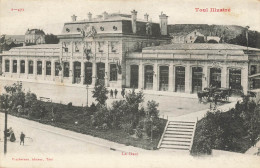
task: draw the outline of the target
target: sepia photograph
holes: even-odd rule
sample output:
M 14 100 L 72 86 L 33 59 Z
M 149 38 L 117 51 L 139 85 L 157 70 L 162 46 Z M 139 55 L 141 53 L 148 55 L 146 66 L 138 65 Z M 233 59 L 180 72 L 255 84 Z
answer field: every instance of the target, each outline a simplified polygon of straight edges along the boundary
M 123 168 L 209 168 L 256 168 L 260 167 L 260 0 L 79 0 L 0 0 L 0 168 L 83 168 L 88 167 Z

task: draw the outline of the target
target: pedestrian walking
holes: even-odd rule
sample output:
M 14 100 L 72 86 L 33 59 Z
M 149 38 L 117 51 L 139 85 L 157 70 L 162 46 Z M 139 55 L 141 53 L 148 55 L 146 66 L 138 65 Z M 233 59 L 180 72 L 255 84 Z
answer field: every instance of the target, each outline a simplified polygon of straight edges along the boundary
M 115 99 L 116 97 L 118 92 L 116 88 L 114 92 L 115 94 Z
M 121 92 L 122 97 L 124 98 L 125 94 L 125 88 L 123 88 Z
M 16 141 L 15 134 L 12 132 L 10 136 L 10 140 L 11 142 L 15 142 Z
M 24 146 L 24 141 L 25 135 L 22 131 L 20 137 L 20 146 L 22 142 Z
M 110 93 L 110 97 L 113 98 L 113 90 L 111 89 Z

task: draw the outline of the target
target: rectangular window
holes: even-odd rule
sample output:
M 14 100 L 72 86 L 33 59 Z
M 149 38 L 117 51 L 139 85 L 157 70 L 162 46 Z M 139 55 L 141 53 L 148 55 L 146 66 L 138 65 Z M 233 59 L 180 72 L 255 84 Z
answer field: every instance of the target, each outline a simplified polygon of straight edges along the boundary
M 37 75 L 41 75 L 42 73 L 42 61 L 37 61 Z
M 255 65 L 251 65 L 250 71 L 251 73 L 251 75 L 253 75 L 257 73 L 257 66 Z
M 17 60 L 13 60 L 13 73 L 17 73 Z
M 52 62 L 48 61 L 46 63 L 46 75 L 51 75 L 51 63 Z
M 5 60 L 5 72 L 10 72 L 10 60 Z
M 116 64 L 110 64 L 110 81 L 117 81 L 117 69 Z
M 60 65 L 60 63 L 59 62 L 55 62 L 55 76 L 59 76 L 59 72 L 61 68 Z
M 79 46 L 80 43 L 76 42 L 75 45 L 75 52 L 79 52 L 79 48 L 80 44 Z
M 104 42 L 98 42 L 98 51 L 100 52 L 104 52 Z
M 64 52 L 68 52 L 68 43 L 63 43 L 63 46 Z
M 29 61 L 28 64 L 28 70 L 29 68 L 28 74 L 33 74 L 33 61 Z
M 118 50 L 118 42 L 111 42 L 111 52 L 115 52 L 115 54 Z
M 23 60 L 21 60 L 20 65 L 20 73 L 25 73 L 25 61 Z
M 69 62 L 64 62 L 64 77 L 69 77 L 69 71 L 70 67 Z

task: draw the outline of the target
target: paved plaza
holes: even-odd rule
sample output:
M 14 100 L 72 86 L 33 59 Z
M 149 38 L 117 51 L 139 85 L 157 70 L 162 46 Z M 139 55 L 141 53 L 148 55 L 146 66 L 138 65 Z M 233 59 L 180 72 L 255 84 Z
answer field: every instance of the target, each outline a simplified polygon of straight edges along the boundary
M 205 110 L 209 108 L 209 104 L 198 103 L 198 100 L 196 95 L 182 93 L 166 92 L 145 91 L 145 101 L 141 104 L 145 107 L 148 100 L 155 100 L 158 104 L 159 102 L 160 117 L 164 118 L 171 117 L 175 117 L 187 114 L 198 111 Z M 79 106 L 86 105 L 87 101 L 87 92 L 86 87 L 78 87 L 72 86 L 56 85 L 45 83 L 39 83 L 23 82 L 23 87 L 25 91 L 30 91 L 34 93 L 39 97 L 46 97 L 51 98 L 53 102 L 66 104 L 71 102 L 75 105 Z M 107 102 L 109 106 L 114 101 L 124 99 L 121 95 L 121 90 L 117 89 L 119 91 L 116 99 L 112 98 L 108 95 L 109 99 L 108 98 Z M 10 85 L 16 82 L 12 80 L 0 80 L 1 90 L 6 85 Z M 93 87 L 88 90 L 89 95 L 88 98 L 88 104 L 91 105 L 91 103 L 96 101 L 92 97 L 92 93 Z M 126 89 L 126 92 L 130 92 L 132 89 Z M 108 88 L 110 92 L 110 90 L 116 88 Z

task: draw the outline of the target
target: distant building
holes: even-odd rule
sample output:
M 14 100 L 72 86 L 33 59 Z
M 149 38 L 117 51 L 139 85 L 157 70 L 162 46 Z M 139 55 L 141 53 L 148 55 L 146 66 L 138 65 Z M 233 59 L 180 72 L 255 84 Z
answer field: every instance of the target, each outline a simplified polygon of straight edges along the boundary
M 189 33 L 182 32 L 178 33 L 174 33 L 170 34 L 172 38 L 172 43 L 220 43 L 221 38 L 217 36 L 208 36 L 201 33 L 197 30 L 195 30 Z
M 25 43 L 28 44 L 45 44 L 45 34 L 43 30 L 37 29 L 28 29 L 25 34 Z

